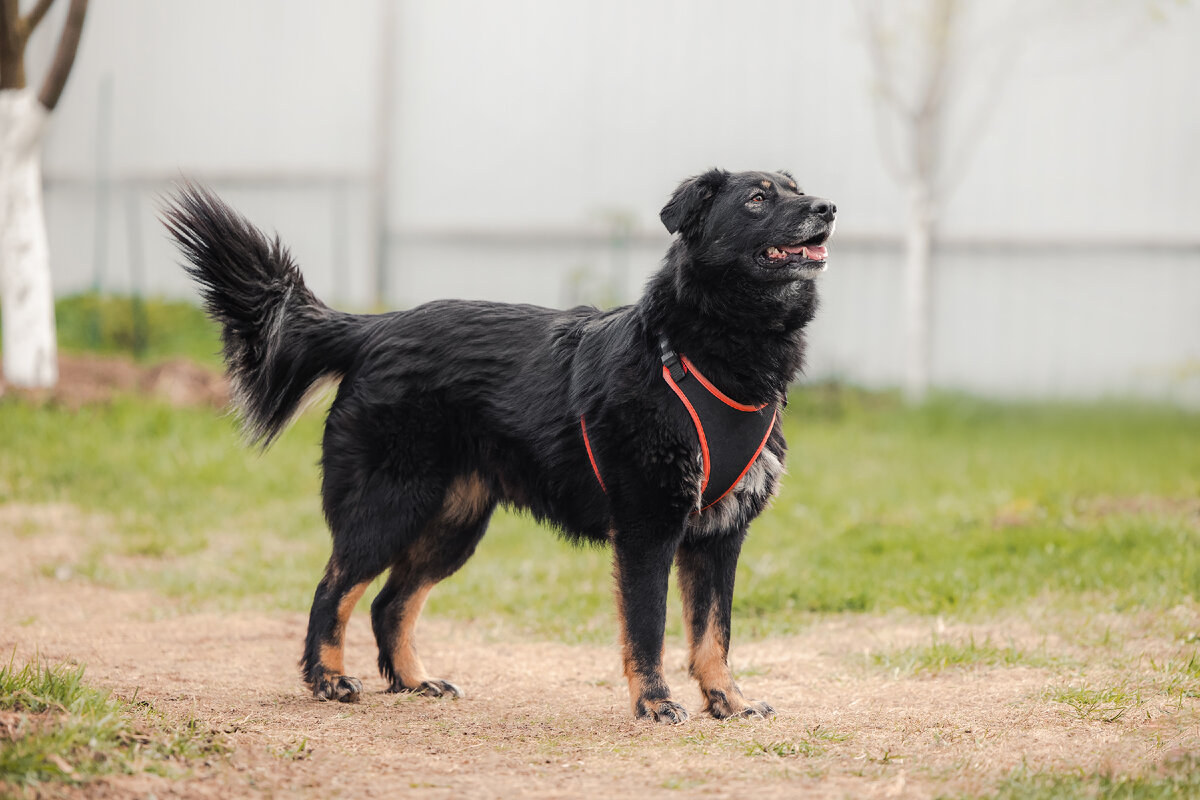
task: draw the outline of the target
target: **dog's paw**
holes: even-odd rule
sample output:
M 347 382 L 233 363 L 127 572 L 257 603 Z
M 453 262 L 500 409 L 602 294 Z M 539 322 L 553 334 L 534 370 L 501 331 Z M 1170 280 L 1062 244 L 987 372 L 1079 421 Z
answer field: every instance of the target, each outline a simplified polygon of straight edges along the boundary
M 313 688 L 314 697 L 321 701 L 357 702 L 363 691 L 362 683 L 357 678 L 344 675 L 326 675 L 317 682 Z
M 406 686 L 401 683 L 394 683 L 389 687 L 388 692 L 395 693 L 407 693 L 436 698 L 460 699 L 465 696 L 460 688 L 445 680 L 430 678 L 415 686 Z
M 706 694 L 707 699 L 706 710 L 710 715 L 717 719 L 765 719 L 775 716 L 776 712 L 772 706 L 765 702 L 744 700 L 736 691 L 732 696 L 721 690 L 709 690 Z
M 671 724 L 682 724 L 688 720 L 689 714 L 685 707 L 678 703 L 669 699 L 642 699 L 637 702 L 635 713 L 638 718 L 652 719 L 656 722 Z

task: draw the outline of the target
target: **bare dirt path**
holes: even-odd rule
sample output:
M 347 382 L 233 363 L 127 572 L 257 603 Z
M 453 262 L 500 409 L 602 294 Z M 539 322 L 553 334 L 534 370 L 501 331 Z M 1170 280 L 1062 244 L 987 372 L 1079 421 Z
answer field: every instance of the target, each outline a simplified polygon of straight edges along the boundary
M 983 792 L 1015 768 L 1136 772 L 1200 745 L 1194 701 L 1153 696 L 1112 723 L 1086 717 L 1046 698 L 1048 688 L 1076 678 L 1101 682 L 1111 656 L 1089 661 L 1082 643 L 1028 617 L 976 626 L 951 626 L 944 638 L 992 637 L 1064 656 L 1057 667 L 976 667 L 915 676 L 889 672 L 863 655 L 929 642 L 934 621 L 901 616 L 852 615 L 816 620 L 801 636 L 735 643 L 734 665 L 750 695 L 773 702 L 780 714 L 772 721 L 723 723 L 697 716 L 680 728 L 633 721 L 615 647 L 575 646 L 526 638 L 490 625 L 426 619 L 419 637 L 430 672 L 461 684 L 468 696 L 459 702 L 387 695 L 375 671 L 373 641 L 365 613 L 355 614 L 348 635 L 347 667 L 365 680 L 367 695 L 355 705 L 316 703 L 301 688 L 295 667 L 306 619 L 300 614 L 186 614 L 154 595 L 106 589 L 45 568 L 79 545 L 73 535 L 20 536 L 14 518 L 55 511 L 7 508 L 0 521 L 0 651 L 86 664 L 88 682 L 149 701 L 172 720 L 196 719 L 225 735 L 233 753 L 175 781 L 145 775 L 109 777 L 67 794 L 91 797 L 229 797 L 233 796 L 490 798 L 695 796 L 710 797 L 934 797 L 947 792 Z M 1178 643 L 1145 618 L 1120 617 L 1102 622 L 1126 647 L 1165 659 Z M 672 684 L 692 711 L 699 707 L 699 693 L 683 672 L 683 648 L 676 642 L 665 654 Z M 1184 609 L 1176 627 L 1197 624 L 1194 609 Z

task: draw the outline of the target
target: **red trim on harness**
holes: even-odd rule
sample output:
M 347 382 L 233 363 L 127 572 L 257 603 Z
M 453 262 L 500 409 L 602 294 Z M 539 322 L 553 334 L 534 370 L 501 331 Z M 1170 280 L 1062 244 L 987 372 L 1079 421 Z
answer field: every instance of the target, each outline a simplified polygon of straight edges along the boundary
M 710 475 L 710 458 L 707 440 L 700 418 L 689 400 L 673 379 L 668 368 L 664 365 L 662 369 L 664 379 L 682 402 L 692 418 L 699 437 L 703 460 L 703 482 L 701 488 L 701 495 L 706 488 Z
M 701 511 L 706 510 L 717 504 L 738 485 L 752 466 L 754 465 L 766 444 L 773 430 L 778 414 L 778 409 L 776 409 L 772 416 L 772 420 L 762 441 L 752 457 L 746 466 L 727 490 L 719 497 L 711 503 L 701 509 Z
M 714 386 L 709 380 L 705 378 L 690 360 L 684 355 L 679 356 L 686 370 L 690 371 L 703 386 L 716 398 L 727 405 L 738 410 L 748 412 L 756 412 L 766 407 L 766 403 L 754 406 L 738 403 L 727 396 Z
M 601 476 L 591 448 L 586 429 L 586 425 L 582 414 L 580 417 L 580 424 L 585 446 L 591 465 L 603 492 L 607 494 L 607 489 Z

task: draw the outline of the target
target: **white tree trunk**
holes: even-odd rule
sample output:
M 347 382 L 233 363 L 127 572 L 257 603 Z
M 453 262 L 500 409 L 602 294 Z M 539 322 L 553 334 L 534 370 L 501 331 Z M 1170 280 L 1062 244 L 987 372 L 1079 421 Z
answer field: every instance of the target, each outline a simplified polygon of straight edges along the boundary
M 925 399 L 930 385 L 931 363 L 931 286 L 931 260 L 934 218 L 932 198 L 928 189 L 920 180 L 911 188 L 910 203 L 910 215 L 905 237 L 906 249 L 905 274 L 906 346 L 904 384 L 905 399 L 911 403 L 920 403 Z
M 53 298 L 42 194 L 41 147 L 50 114 L 31 89 L 0 90 L 0 313 L 2 317 L 4 379 L 13 385 L 24 387 L 51 387 L 57 382 L 57 361 Z

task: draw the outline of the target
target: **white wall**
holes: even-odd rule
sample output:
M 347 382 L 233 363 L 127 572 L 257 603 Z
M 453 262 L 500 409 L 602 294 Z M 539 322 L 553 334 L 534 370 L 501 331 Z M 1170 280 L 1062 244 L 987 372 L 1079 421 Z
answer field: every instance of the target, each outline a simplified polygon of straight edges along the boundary
M 667 244 L 656 214 L 678 180 L 710 166 L 792 169 L 806 189 L 835 199 L 841 216 L 821 315 L 813 329 L 811 378 L 838 376 L 876 386 L 897 381 L 901 329 L 898 308 L 902 200 L 878 153 L 868 66 L 854 4 L 788 0 L 735 4 L 709 0 L 403 0 L 396 7 L 390 185 L 389 302 L 402 305 L 444 295 L 560 303 L 603 294 L 609 277 L 618 276 L 617 295 L 632 296 Z M 1193 84 L 1200 67 L 1200 10 L 1174 6 L 1163 23 L 1139 16 L 1151 5 L 1076 3 L 1070 16 L 1045 11 L 1021 22 L 1019 51 L 996 88 L 966 68 L 956 75 L 971 106 L 992 109 L 952 194 L 941 227 L 950 244 L 939 252 L 935 379 L 943 385 L 1006 395 L 1069 396 L 1135 392 L 1200 402 L 1200 378 L 1169 378 L 1200 358 L 1200 101 Z M 106 264 L 105 285 L 126 287 L 136 251 L 143 253 L 148 290 L 174 296 L 191 291 L 153 220 L 153 194 L 179 173 L 206 177 L 264 227 L 278 229 L 304 265 L 315 291 L 336 302 L 362 307 L 371 297 L 374 250 L 369 181 L 375 165 L 383 0 L 207 0 L 110 0 L 92 5 L 77 66 L 55 120 L 46 156 L 52 255 L 60 293 L 91 286 L 98 261 Z M 107 238 L 96 238 L 100 102 L 106 81 L 112 90 Z M 633 241 L 625 251 L 610 243 L 612 214 L 633 220 Z M 34 75 L 54 47 L 44 30 L 30 53 Z M 986 42 L 1015 36 L 1007 29 L 980 32 Z

